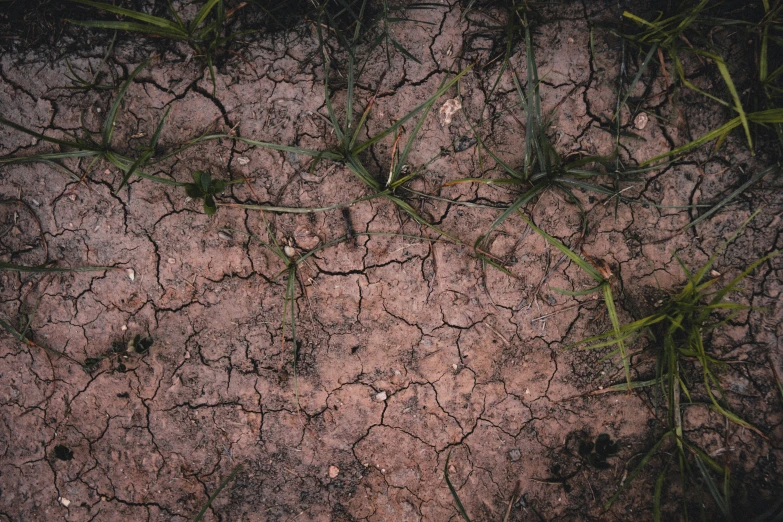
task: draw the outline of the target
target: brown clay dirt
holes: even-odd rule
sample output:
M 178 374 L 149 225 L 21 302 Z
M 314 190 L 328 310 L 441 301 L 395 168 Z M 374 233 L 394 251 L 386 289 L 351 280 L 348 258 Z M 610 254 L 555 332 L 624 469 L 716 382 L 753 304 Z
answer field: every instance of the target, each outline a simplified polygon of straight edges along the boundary
M 0 334 L 0 518 L 17 521 L 191 520 L 224 477 L 243 465 L 204 517 L 207 521 L 459 521 L 444 475 L 448 455 L 451 479 L 473 521 L 501 520 L 515 486 L 522 494 L 509 520 L 651 520 L 653 484 L 665 461 L 656 458 L 608 512 L 602 507 L 662 432 L 654 392 L 588 394 L 624 379 L 617 358 L 563 347 L 611 327 L 600 299 L 560 295 L 551 288 L 584 289 L 592 281 L 515 216 L 506 221 L 490 249 L 516 277 L 482 266 L 469 247 L 374 232 L 437 238 L 383 199 L 357 203 L 347 213 L 358 238 L 319 251 L 300 266 L 297 289 L 298 379 L 293 376 L 294 355 L 288 326 L 283 339 L 284 265 L 249 234 L 266 238 L 264 217 L 278 238 L 303 252 L 346 233 L 341 210 L 305 215 L 265 213 L 223 205 L 211 218 L 180 189 L 136 178 L 115 195 L 121 174 L 102 163 L 79 183 L 47 164 L 3 166 L 0 172 L 0 259 L 29 266 L 55 260 L 59 266 L 109 265 L 123 270 L 43 275 L 0 272 L 0 317 L 15 324 L 29 316 L 35 342 L 67 354 L 61 359 Z M 577 207 L 551 190 L 526 208 L 539 227 L 609 264 L 617 278 L 615 293 L 622 321 L 640 317 L 686 280 L 673 254 L 695 269 L 758 207 L 764 208 L 714 268 L 728 278 L 782 244 L 780 185 L 767 178 L 694 230 L 679 231 L 698 213 L 679 207 L 716 201 L 770 161 L 761 153 L 752 159 L 738 133 L 715 156 L 702 149 L 674 167 L 646 173 L 620 184 L 631 203 L 577 193 L 588 214 L 588 232 L 582 239 Z M 521 163 L 525 119 L 508 72 L 488 101 L 500 62 L 488 63 L 499 35 L 485 28 L 500 12 L 446 3 L 414 13 L 423 23 L 395 23 L 393 31 L 421 63 L 376 49 L 357 85 L 358 108 L 379 92 L 368 122 L 368 137 L 428 97 L 450 71 L 478 63 L 459 85 L 463 109 L 446 125 L 437 110 L 458 92 L 452 87 L 428 117 L 409 161 L 414 168 L 436 158 L 411 188 L 474 206 L 426 198 L 407 200 L 426 218 L 471 246 L 501 211 L 518 193 L 507 185 L 443 184 L 466 176 L 502 177 L 502 170 L 476 145 L 456 153 L 452 146 L 483 116 L 488 146 L 511 165 Z M 188 49 L 173 47 L 142 72 L 130 88 L 117 120 L 115 143 L 130 151 L 146 144 L 165 107 L 172 110 L 159 145 L 163 151 L 212 129 L 255 139 L 312 148 L 331 147 L 335 139 L 325 120 L 323 74 L 313 25 L 303 24 L 290 32 L 257 38 L 218 68 L 216 94 L 200 62 L 185 59 Z M 732 468 L 737 503 L 749 513 L 761 511 L 783 488 L 783 411 L 772 368 L 781 372 L 783 325 L 780 258 L 761 265 L 733 298 L 756 308 L 706 337 L 713 351 L 731 363 L 721 371 L 730 406 L 768 435 L 767 440 L 699 405 L 684 409 L 686 435 Z M 621 42 L 596 28 L 593 55 L 589 43 L 591 24 L 619 16 L 615 6 L 575 2 L 545 13 L 534 35 L 544 112 L 554 110 L 551 131 L 560 153 L 611 154 L 614 137 L 603 129 L 616 105 Z M 318 208 L 363 197 L 368 191 L 345 167 L 324 160 L 310 173 L 310 158 L 223 141 L 207 141 L 157 166 L 154 173 L 185 182 L 197 168 L 222 179 L 251 178 L 251 183 L 232 185 L 218 201 Z M 99 129 L 112 98 L 111 92 L 66 90 L 68 65 L 86 74 L 105 55 L 105 40 L 91 40 L 90 48 L 55 58 L 34 53 L 5 53 L 0 60 L 0 105 L 4 117 L 54 136 L 81 127 Z M 627 109 L 622 115 L 625 127 L 640 137 L 621 139 L 621 158 L 629 165 L 668 150 L 724 122 L 727 113 L 696 93 L 681 90 L 676 101 L 664 95 L 647 99 L 648 124 L 637 130 Z M 592 468 L 577 456 L 578 441 L 603 433 L 621 443 L 607 470 Z M 141 38 L 120 38 L 108 66 L 121 79 L 151 52 Z M 22 155 L 49 149 L 5 126 L 0 129 L 0 154 Z M 682 516 L 676 477 L 664 489 L 664 508 L 670 521 Z M 365 160 L 380 173 L 388 172 L 392 140 L 387 138 Z M 648 378 L 655 373 L 650 354 L 634 358 L 634 377 Z M 154 340 L 148 352 L 129 354 L 124 348 L 137 335 Z M 696 63 L 685 63 L 702 85 L 721 81 Z M 525 75 L 524 45 L 516 46 L 510 63 L 521 78 Z M 644 75 L 653 93 L 667 90 L 662 75 Z M 344 96 L 339 75 L 333 72 L 337 107 Z M 90 161 L 70 164 L 81 173 Z

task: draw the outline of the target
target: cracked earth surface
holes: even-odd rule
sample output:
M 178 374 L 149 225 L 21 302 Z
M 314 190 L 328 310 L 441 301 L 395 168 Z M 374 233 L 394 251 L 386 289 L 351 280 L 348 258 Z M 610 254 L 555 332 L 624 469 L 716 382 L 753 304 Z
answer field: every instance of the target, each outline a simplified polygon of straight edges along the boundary
M 224 205 L 210 218 L 178 188 L 135 179 L 115 195 L 120 173 L 101 164 L 80 184 L 45 164 L 5 166 L 0 172 L 2 259 L 29 266 L 56 259 L 63 266 L 106 265 L 134 269 L 133 281 L 124 270 L 40 275 L 0 272 L 0 312 L 9 319 L 29 313 L 36 342 L 63 351 L 72 361 L 0 338 L 0 518 L 11 520 L 190 520 L 221 481 L 240 463 L 243 467 L 206 514 L 208 520 L 458 521 L 443 474 L 448 454 L 451 478 L 473 520 L 500 520 L 517 482 L 523 495 L 510 520 L 651 520 L 655 463 L 607 513 L 601 507 L 660 433 L 652 393 L 588 394 L 623 379 L 618 361 L 601 353 L 562 348 L 611 327 L 600 300 L 554 293 L 551 288 L 584 289 L 591 281 L 517 218 L 508 219 L 490 249 L 517 277 L 482 267 L 468 247 L 372 232 L 434 236 L 381 199 L 357 203 L 347 214 L 357 238 L 320 251 L 300 266 L 297 294 L 298 391 L 293 376 L 293 349 L 280 330 L 286 283 L 275 276 L 286 267 L 248 234 L 265 235 L 262 214 Z M 638 318 L 685 280 L 673 252 L 694 269 L 757 208 L 765 208 L 715 266 L 728 277 L 781 245 L 781 194 L 771 179 L 754 186 L 727 210 L 687 232 L 679 232 L 696 214 L 678 207 L 715 201 L 765 162 L 746 153 L 740 136 L 714 156 L 701 155 L 622 185 L 631 201 L 611 202 L 580 193 L 590 227 L 582 240 L 577 207 L 550 191 L 527 209 L 538 226 L 610 264 L 618 278 L 615 291 L 622 321 Z M 474 146 L 438 155 L 471 131 L 468 121 L 489 120 L 488 143 L 506 162 L 520 163 L 524 131 L 512 81 L 505 74 L 491 100 L 486 98 L 500 69 L 490 62 L 494 41 L 483 27 L 495 13 L 444 5 L 415 13 L 422 22 L 394 26 L 421 63 L 400 56 L 371 58 L 356 87 L 361 107 L 378 91 L 366 137 L 383 128 L 434 92 L 449 71 L 480 63 L 461 83 L 462 109 L 445 125 L 436 110 L 457 92 L 452 88 L 428 117 L 409 163 L 419 166 L 437 157 L 410 188 L 467 204 L 424 198 L 408 200 L 431 222 L 471 245 L 489 226 L 516 193 L 504 185 L 443 184 L 476 175 L 500 176 L 500 168 Z M 132 83 L 117 121 L 115 143 L 142 146 L 166 107 L 172 108 L 159 145 L 164 150 L 216 127 L 253 139 L 320 149 L 334 143 L 324 119 L 323 73 L 314 32 L 308 29 L 258 40 L 218 70 L 215 95 L 207 75 L 181 50 L 169 50 Z M 781 260 L 763 264 L 733 299 L 767 310 L 741 314 L 707 338 L 716 353 L 733 362 L 722 373 L 731 407 L 769 436 L 768 441 L 700 406 L 684 410 L 685 432 L 710 453 L 724 456 L 744 489 L 736 501 L 752 506 L 781 492 L 783 413 L 771 368 L 782 366 Z M 591 55 L 588 26 L 615 14 L 586 2 L 559 8 L 558 21 L 543 23 L 534 35 L 544 111 L 555 109 L 551 128 L 560 152 L 612 153 L 613 137 L 601 127 L 615 111 L 619 42 L 598 31 Z M 251 183 L 231 185 L 219 201 L 320 208 L 368 195 L 346 168 L 324 161 L 310 172 L 310 158 L 223 141 L 204 142 L 158 166 L 156 174 L 187 182 L 197 168 L 224 179 L 248 177 Z M 0 60 L 0 103 L 5 117 L 50 134 L 100 127 L 112 97 L 103 91 L 65 91 L 66 60 L 5 54 Z M 724 113 L 694 93 L 683 92 L 676 107 L 664 96 L 649 98 L 644 110 L 661 117 L 634 131 L 643 139 L 620 140 L 625 162 L 642 161 L 722 124 Z M 338 210 L 308 215 L 267 215 L 278 238 L 303 251 L 345 234 L 345 217 Z M 621 444 L 607 471 L 584 466 L 575 455 L 575 440 L 607 433 Z M 151 53 L 141 42 L 119 42 L 110 67 L 121 78 Z M 0 127 L 0 154 L 27 154 L 41 149 L 28 136 Z M 96 67 L 106 50 L 102 40 L 69 61 L 78 71 Z M 147 354 L 112 353 L 113 343 L 125 343 L 137 334 L 154 339 Z M 367 161 L 381 173 L 388 169 L 391 141 L 375 146 Z M 654 372 L 650 356 L 637 356 L 634 377 Z M 524 46 L 512 55 L 513 68 L 524 78 Z M 666 91 L 664 77 L 647 74 L 653 92 Z M 74 362 L 99 359 L 90 372 Z M 675 519 L 680 505 L 672 501 L 664 507 Z M 706 83 L 716 80 L 702 72 L 694 81 Z M 335 75 L 337 105 L 344 94 Z M 621 115 L 630 130 L 634 115 Z M 550 478 L 570 475 L 566 485 Z

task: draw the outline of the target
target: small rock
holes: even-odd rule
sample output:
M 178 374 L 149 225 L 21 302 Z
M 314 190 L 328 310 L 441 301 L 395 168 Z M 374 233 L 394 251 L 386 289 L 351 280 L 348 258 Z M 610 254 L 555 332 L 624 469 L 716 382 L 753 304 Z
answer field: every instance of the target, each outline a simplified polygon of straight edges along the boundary
M 250 159 L 244 156 L 240 156 L 238 157 L 237 158 L 237 162 L 238 164 L 243 166 L 248 164 L 250 163 Z
M 521 459 L 521 454 L 520 450 L 516 449 L 513 449 L 509 451 L 509 457 L 512 462 L 515 462 Z
M 135 279 L 135 272 L 132 268 L 128 268 L 124 270 L 130 280 L 133 282 Z
M 328 473 L 329 477 L 333 479 L 337 477 L 338 476 L 340 471 L 338 467 L 333 465 L 329 467 L 329 471 Z
M 127 325 L 122 325 L 121 327 L 121 331 L 127 331 L 128 328 Z
M 295 256 L 296 255 L 296 251 L 292 246 L 286 245 L 283 249 L 286 256 L 290 258 Z
M 176 262 L 177 261 L 173 258 L 168 258 L 167 262 L 169 263 L 167 264 L 175 264 Z
M 385 391 L 383 391 L 375 395 L 375 400 L 379 402 L 382 402 L 386 400 L 387 399 L 387 395 Z
M 462 108 L 461 101 L 460 103 L 459 97 L 455 97 L 455 98 L 447 100 L 439 110 L 439 114 L 441 121 L 442 125 L 447 125 L 451 124 L 454 114 Z
M 710 275 L 713 277 L 720 277 L 722 274 L 716 270 L 715 271 L 714 269 L 710 271 Z
M 318 246 L 321 240 L 318 236 L 303 226 L 299 226 L 294 233 L 294 238 L 298 246 L 307 251 L 311 250 Z
M 63 506 L 68 507 L 71 503 L 71 501 L 64 497 L 61 497 L 58 499 Z
M 634 118 L 634 127 L 639 130 L 643 130 L 646 126 L 649 120 L 648 116 L 645 112 L 641 112 Z

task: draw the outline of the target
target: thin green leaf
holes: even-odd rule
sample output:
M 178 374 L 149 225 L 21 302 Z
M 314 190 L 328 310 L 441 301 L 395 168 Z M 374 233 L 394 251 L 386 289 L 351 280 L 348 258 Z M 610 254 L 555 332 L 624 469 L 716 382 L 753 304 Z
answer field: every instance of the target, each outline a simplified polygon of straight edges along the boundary
M 215 491 L 210 497 L 193 520 L 193 522 L 199 522 L 203 517 L 206 512 L 217 497 L 221 492 L 236 476 L 242 468 L 241 464 L 235 467 L 229 475 L 220 483 Z
M 445 480 L 453 498 L 459 513 L 466 522 L 472 522 L 466 511 L 450 479 L 448 469 L 451 452 L 448 452 L 446 462 L 444 468 L 444 476 Z
M 107 112 L 102 135 L 102 145 L 106 150 L 110 147 L 114 130 L 115 122 L 120 104 L 128 89 L 135 78 L 139 73 L 143 69 L 150 63 L 151 59 L 147 59 L 136 67 L 122 85 L 118 91 L 114 101 Z M 79 0 L 83 2 L 86 0 Z

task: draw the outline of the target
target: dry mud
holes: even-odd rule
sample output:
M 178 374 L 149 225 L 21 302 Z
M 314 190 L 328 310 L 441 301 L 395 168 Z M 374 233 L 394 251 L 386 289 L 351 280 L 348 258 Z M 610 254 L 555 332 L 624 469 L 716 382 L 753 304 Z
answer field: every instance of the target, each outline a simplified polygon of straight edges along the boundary
M 611 327 L 601 300 L 560 294 L 552 288 L 585 289 L 592 281 L 516 216 L 505 222 L 490 249 L 515 276 L 482 265 L 470 247 L 412 237 L 437 238 L 383 198 L 354 204 L 347 214 L 357 239 L 320 250 L 300 265 L 296 290 L 298 379 L 288 325 L 283 336 L 285 265 L 252 236 L 266 238 L 266 218 L 276 238 L 302 253 L 345 234 L 345 215 L 339 210 L 304 215 L 274 214 L 222 205 L 211 218 L 180 189 L 136 178 L 115 194 L 122 176 L 109 164 L 99 164 L 79 183 L 46 163 L 0 167 L 0 259 L 29 266 L 55 260 L 59 266 L 113 265 L 123 270 L 43 275 L 0 271 L 0 317 L 16 325 L 28 318 L 35 342 L 68 354 L 62 359 L 0 334 L 0 518 L 10 520 L 191 520 L 224 477 L 243 466 L 205 515 L 205 520 L 290 521 L 459 521 L 444 475 L 448 455 L 451 479 L 473 520 L 501 520 L 515 487 L 522 493 L 509 520 L 651 520 L 653 483 L 666 461 L 656 457 L 608 512 L 602 507 L 662 433 L 660 397 L 652 392 L 589 394 L 624 379 L 618 359 L 565 346 Z M 498 72 L 501 35 L 486 28 L 501 13 L 445 3 L 413 13 L 420 22 L 396 23 L 392 30 L 421 63 L 376 49 L 357 82 L 357 112 L 377 93 L 365 137 L 372 135 L 428 97 L 448 75 L 476 62 L 460 84 L 463 109 L 447 124 L 439 109 L 458 92 L 452 87 L 429 114 L 408 163 L 417 168 L 435 158 L 410 188 L 468 205 L 406 194 L 408 202 L 435 225 L 471 246 L 519 191 L 511 185 L 444 184 L 468 176 L 502 177 L 502 168 L 470 142 L 471 125 L 484 117 L 486 142 L 506 163 L 521 164 L 525 119 L 508 72 L 487 99 Z M 698 212 L 677 207 L 715 202 L 768 163 L 763 153 L 752 159 L 738 133 L 713 157 L 703 149 L 675 166 L 620 181 L 627 199 L 618 202 L 576 191 L 587 213 L 588 233 L 581 235 L 579 210 L 560 193 L 548 191 L 526 208 L 539 227 L 611 266 L 621 321 L 638 318 L 686 280 L 674 254 L 695 270 L 757 208 L 764 209 L 714 266 L 728 280 L 754 260 L 782 246 L 780 182 L 765 178 L 728 207 L 692 230 L 680 231 Z M 303 24 L 288 33 L 257 37 L 217 69 L 215 94 L 203 64 L 187 58 L 187 48 L 166 49 L 131 85 L 117 119 L 114 143 L 128 152 L 145 145 L 166 107 L 172 109 L 158 146 L 164 151 L 208 131 L 230 132 L 256 140 L 323 149 L 336 143 L 325 117 L 324 73 L 312 24 Z M 732 298 L 758 308 L 705 335 L 711 350 L 730 362 L 720 371 L 730 406 L 767 435 L 767 440 L 699 404 L 684 408 L 685 435 L 732 468 L 737 504 L 750 513 L 760 511 L 782 491 L 783 410 L 772 369 L 782 361 L 781 259 L 761 265 Z M 618 17 L 617 9 L 577 2 L 547 12 L 533 34 L 544 111 L 552 113 L 551 137 L 560 153 L 611 154 L 615 140 L 605 128 L 616 106 L 621 42 L 592 24 Z M 228 188 L 219 202 L 322 208 L 370 194 L 344 166 L 323 160 L 310 172 L 311 158 L 222 140 L 205 142 L 155 167 L 155 174 L 186 182 L 197 168 L 222 179 L 251 178 Z M 4 117 L 53 136 L 102 125 L 112 92 L 67 90 L 69 67 L 86 75 L 100 64 L 107 42 L 94 34 L 79 54 L 56 57 L 7 53 L 0 59 L 0 104 Z M 642 108 L 652 116 L 642 130 L 625 109 L 623 127 L 639 136 L 621 138 L 621 161 L 630 166 L 722 124 L 728 113 L 693 91 L 667 97 L 665 77 L 650 73 L 641 82 L 653 92 Z M 119 80 L 157 49 L 127 36 L 118 43 L 108 67 Z M 577 453 L 578 442 L 605 433 L 620 444 L 605 470 L 590 467 Z M 0 154 L 22 155 L 50 149 L 5 126 L 0 129 Z M 387 137 L 365 159 L 380 179 L 388 171 L 393 139 Z M 676 476 L 664 487 L 664 508 L 670 521 L 682 516 Z M 634 358 L 634 378 L 654 376 L 653 357 L 647 352 Z M 721 81 L 698 63 L 685 63 L 701 86 Z M 128 354 L 124 348 L 137 335 L 154 341 L 147 352 Z M 525 45 L 516 44 L 510 65 L 524 79 Z M 336 107 L 345 98 L 344 78 L 332 70 Z M 80 174 L 90 162 L 69 163 Z

